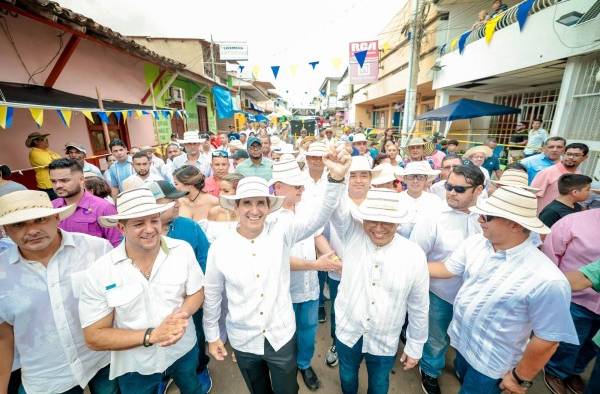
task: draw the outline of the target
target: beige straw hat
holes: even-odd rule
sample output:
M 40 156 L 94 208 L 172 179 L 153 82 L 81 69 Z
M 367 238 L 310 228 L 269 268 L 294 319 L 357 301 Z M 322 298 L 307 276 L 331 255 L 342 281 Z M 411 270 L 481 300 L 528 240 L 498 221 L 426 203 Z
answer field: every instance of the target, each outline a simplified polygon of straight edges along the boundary
M 407 222 L 408 216 L 408 211 L 402 208 L 400 201 L 400 194 L 392 190 L 380 188 L 371 188 L 368 192 L 365 200 L 357 209 L 352 211 L 357 219 L 398 224 Z
M 403 150 L 405 154 L 406 155 L 408 151 L 408 147 L 413 146 L 423 146 L 423 152 L 424 156 L 429 156 L 434 153 L 435 149 L 435 146 L 432 141 L 426 141 L 425 139 L 418 137 L 412 137 L 408 142 L 405 147 L 402 147 Z
M 301 171 L 299 166 L 295 158 L 282 157 L 279 161 L 273 163 L 272 170 L 272 179 L 268 182 L 268 186 L 271 186 L 278 182 L 293 186 L 301 186 L 305 185 L 308 179 L 306 173 Z
M 373 168 L 374 175 L 371 181 L 372 186 L 376 186 L 395 181 L 397 179 L 400 169 L 388 163 L 384 163 L 386 164 L 381 164 Z
M 517 223 L 527 229 L 540 234 L 549 234 L 550 230 L 537 216 L 537 199 L 535 195 L 525 189 L 509 186 L 502 186 L 486 199 L 479 199 L 475 207 L 470 207 L 469 211 L 482 215 L 489 215 L 507 219 Z
M 497 185 L 502 186 L 511 186 L 521 188 L 535 193 L 541 190 L 540 189 L 528 186 L 528 176 L 526 172 L 520 170 L 514 169 L 506 169 L 502 174 L 499 180 L 492 180 L 491 182 Z
M 327 146 L 323 143 L 318 141 L 312 143 L 308 146 L 308 150 L 305 152 L 305 156 L 307 156 L 322 157 L 326 155 L 328 150 Z
M 262 178 L 254 176 L 248 176 L 250 177 L 245 177 L 239 181 L 236 191 L 236 194 L 232 196 L 220 196 L 219 199 L 220 205 L 224 208 L 230 210 L 234 210 L 236 206 L 236 201 L 244 198 L 263 197 L 269 199 L 269 204 L 270 212 L 273 212 L 281 208 L 285 198 L 280 196 L 274 196 L 269 193 L 269 186 L 266 180 Z
M 363 133 L 357 133 L 353 135 L 352 143 L 361 142 L 367 142 L 367 139 Z
M 175 202 L 171 202 L 166 204 L 157 204 L 154 196 L 150 190 L 146 187 L 140 187 L 124 191 L 117 196 L 116 201 L 117 215 L 102 216 L 98 219 L 101 226 L 108 227 L 114 227 L 121 220 L 131 219 L 144 217 L 164 212 L 174 206 Z
M 482 153 L 484 154 L 486 158 L 488 158 L 492 156 L 493 152 L 491 148 L 485 145 L 478 145 L 480 146 L 475 146 L 470 148 L 466 151 L 465 152 L 462 157 L 465 159 L 468 159 L 473 155 L 477 153 Z
M 55 215 L 58 215 L 61 221 L 68 217 L 75 211 L 76 205 L 70 205 L 58 208 L 54 208 L 48 196 L 45 192 L 32 190 L 21 190 L 6 194 L 0 197 L 0 225 L 7 225 Z

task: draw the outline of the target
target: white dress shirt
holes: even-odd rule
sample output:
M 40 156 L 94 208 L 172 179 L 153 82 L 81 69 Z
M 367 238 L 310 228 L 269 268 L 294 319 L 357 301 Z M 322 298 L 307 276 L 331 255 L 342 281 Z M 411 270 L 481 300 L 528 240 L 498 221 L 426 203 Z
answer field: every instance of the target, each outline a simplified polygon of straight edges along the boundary
M 482 232 L 478 219 L 479 215 L 474 213 L 467 213 L 456 210 L 446 206 L 439 215 L 433 216 L 425 216 L 418 220 L 411 233 L 410 240 L 418 244 L 425 253 L 427 257 L 427 261 L 445 261 L 460 244 L 468 237 Z M 462 283 L 462 279 L 458 277 L 447 279 L 435 279 L 433 277 L 430 281 L 430 291 L 448 303 L 453 303 L 455 296 Z
M 543 340 L 578 344 L 578 338 L 570 312 L 571 287 L 559 268 L 531 242 L 531 238 L 506 251 L 495 251 L 490 242 L 480 233 L 467 238 L 446 261 L 445 266 L 453 274 L 462 276 L 464 282 L 455 299 L 453 310 L 454 314 L 448 332 L 451 343 L 474 369 L 490 378 L 499 379 L 519 362 L 532 333 Z
M 424 216 L 435 216 L 442 210 L 445 204 L 441 199 L 432 193 L 424 191 L 421 194 L 418 198 L 414 198 L 409 195 L 407 191 L 400 192 L 400 204 L 402 209 L 406 209 L 408 212 L 407 222 L 401 224 L 398 228 L 398 232 L 407 239 L 410 238 L 410 234 L 416 222 Z
M 109 363 L 109 353 L 93 351 L 88 348 L 83 337 L 78 309 L 78 301 L 80 282 L 84 275 L 84 271 L 98 258 L 111 250 L 112 246 L 104 239 L 79 233 L 72 233 L 59 230 L 62 235 L 60 247 L 45 267 L 40 263 L 24 259 L 20 254 L 17 247 L 6 250 L 2 255 L 3 262 L 0 266 L 0 323 L 5 322 L 13 327 L 15 347 L 20 357 L 21 370 L 23 387 L 28 394 L 57 393 L 66 391 L 76 386 L 85 387 L 98 371 Z
M 192 248 L 187 242 L 163 237 L 160 249 L 153 266 L 150 278 L 147 280 L 126 255 L 125 247 L 126 241 L 99 259 L 87 270 L 82 287 L 79 308 L 82 327 L 86 327 L 114 312 L 114 328 L 142 330 L 152 327 L 158 327 L 165 317 L 181 307 L 186 296 L 194 294 L 203 288 L 204 276 Z M 140 346 L 130 349 L 111 352 L 110 380 L 129 372 L 135 372 L 145 375 L 163 372 L 177 360 L 188 352 L 197 343 L 193 321 L 190 316 L 189 324 L 183 337 L 176 343 L 167 347 L 156 346 L 146 347 Z
M 330 221 L 329 226 L 329 242 L 330 246 L 343 263 L 344 259 L 345 245 L 340 238 L 334 225 Z M 346 194 L 343 198 L 345 202 L 350 210 L 354 210 L 358 207 Z M 341 279 L 341 272 L 333 271 L 327 273 L 330 278 L 339 282 Z
M 212 343 L 220 337 L 218 322 L 221 312 L 222 291 L 226 290 L 228 301 L 228 311 L 226 322 L 229 340 L 234 349 L 259 355 L 264 355 L 264 342 L 266 338 L 276 352 L 291 339 L 295 332 L 295 321 L 290 292 L 290 251 L 295 243 L 312 235 L 326 222 L 337 205 L 344 188 L 342 184 L 328 183 L 323 203 L 312 205 L 319 211 L 300 215 L 281 215 L 274 221 L 267 221 L 262 232 L 254 239 L 248 239 L 240 235 L 237 229 L 224 233 L 216 239 L 209 250 L 207 261 L 203 325 L 207 341 Z
M 192 163 L 188 163 L 188 158 L 186 152 L 173 159 L 172 171 L 176 170 L 186 165 L 193 165 L 198 168 L 203 175 L 207 177 L 211 175 L 211 161 L 210 157 L 204 154 L 200 153 L 199 157 L 196 161 Z
M 341 204 L 332 217 L 332 221 L 345 247 L 343 273 L 335 302 L 336 338 L 350 348 L 362 337 L 362 352 L 380 356 L 392 356 L 396 354 L 401 331 L 408 311 L 407 341 L 404 351 L 408 356 L 417 359 L 421 358 L 423 347 L 428 337 L 429 277 L 425 255 L 416 244 L 396 234 L 390 244 L 380 247 L 372 243 L 368 235 L 364 232 L 362 222 L 354 218 L 346 204 Z

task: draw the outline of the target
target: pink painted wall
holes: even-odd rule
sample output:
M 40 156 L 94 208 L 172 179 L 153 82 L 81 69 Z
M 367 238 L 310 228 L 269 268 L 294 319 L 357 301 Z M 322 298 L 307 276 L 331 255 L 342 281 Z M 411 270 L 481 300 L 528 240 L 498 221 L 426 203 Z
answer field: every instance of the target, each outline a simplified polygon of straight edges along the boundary
M 144 61 L 114 49 L 102 46 L 87 40 L 82 40 L 55 85 L 56 89 L 96 98 L 96 85 L 100 90 L 103 98 L 135 104 L 139 103 L 147 88 L 144 81 Z M 17 49 L 30 72 L 43 69 L 54 56 L 59 48 L 59 41 L 57 37 L 61 31 L 22 16 L 6 18 Z M 29 133 L 38 130 L 27 109 L 16 109 L 12 127 L 6 130 L 0 129 L 0 162 L 6 163 L 14 169 L 28 168 L 27 148 L 23 144 Z M 44 114 L 44 124 L 40 131 L 52 134 L 49 141 L 52 150 L 63 152 L 65 143 L 71 141 L 79 142 L 91 150 L 87 128 L 82 114 L 74 112 L 70 128 L 63 127 L 55 111 L 46 110 Z M 52 63 L 31 80 L 19 61 L 14 49 L 4 34 L 0 36 L 0 80 L 5 81 L 43 85 L 54 64 Z M 133 146 L 154 145 L 154 132 L 150 115 L 139 119 L 128 119 L 128 126 L 130 141 Z M 70 38 L 69 32 L 63 35 L 64 46 Z

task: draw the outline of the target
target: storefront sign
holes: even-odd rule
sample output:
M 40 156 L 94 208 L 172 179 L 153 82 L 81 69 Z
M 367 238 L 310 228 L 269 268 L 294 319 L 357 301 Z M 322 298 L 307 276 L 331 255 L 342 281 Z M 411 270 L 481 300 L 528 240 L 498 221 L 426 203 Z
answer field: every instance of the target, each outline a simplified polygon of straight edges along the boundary
M 351 84 L 364 84 L 377 81 L 379 68 L 379 58 L 378 41 L 353 42 L 349 43 L 349 80 Z M 362 51 L 367 51 L 364 63 L 361 68 L 356 58 L 355 53 Z

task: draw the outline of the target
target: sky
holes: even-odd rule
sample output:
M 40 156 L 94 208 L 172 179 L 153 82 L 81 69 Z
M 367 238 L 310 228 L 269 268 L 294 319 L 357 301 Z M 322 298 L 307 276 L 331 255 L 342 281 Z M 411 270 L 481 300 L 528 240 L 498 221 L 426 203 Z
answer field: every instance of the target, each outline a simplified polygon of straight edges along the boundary
M 249 61 L 240 63 L 246 65 L 242 78 L 251 78 L 253 67 L 258 66 L 257 79 L 271 81 L 280 93 L 292 104 L 305 105 L 317 94 L 324 77 L 340 77 L 348 64 L 348 44 L 352 41 L 364 41 L 377 39 L 377 35 L 400 9 L 406 0 L 305 0 L 296 2 L 270 0 L 254 1 L 229 0 L 225 1 L 161 0 L 57 0 L 60 4 L 95 20 L 124 35 L 132 35 L 210 39 L 211 35 L 215 42 L 228 41 L 246 41 L 249 48 Z M 270 66 L 281 66 L 278 76 L 275 80 Z M 314 71 L 308 63 L 313 61 L 320 61 Z M 343 60 L 338 67 L 334 66 L 335 58 Z M 292 75 L 293 65 L 297 65 L 296 74 Z

